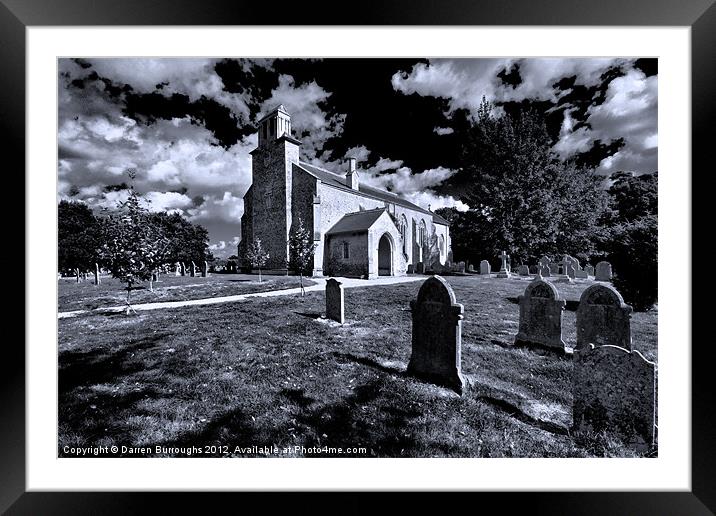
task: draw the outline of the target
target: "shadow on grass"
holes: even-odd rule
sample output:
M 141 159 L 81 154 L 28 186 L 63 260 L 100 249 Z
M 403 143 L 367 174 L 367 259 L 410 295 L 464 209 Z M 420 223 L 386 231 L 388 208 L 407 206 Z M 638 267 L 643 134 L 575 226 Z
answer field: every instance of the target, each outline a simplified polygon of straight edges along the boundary
M 230 279 L 229 282 L 250 282 L 254 280 L 246 279 Z
M 349 353 L 333 352 L 332 355 L 339 359 L 348 360 L 367 366 L 385 373 L 395 375 L 401 377 L 406 377 L 407 373 L 403 370 L 395 368 L 389 366 L 385 366 L 370 358 L 357 356 Z
M 307 312 L 301 312 L 296 311 L 292 312 L 294 313 L 301 316 L 313 319 L 317 319 L 321 318 L 322 314 L 321 313 Z

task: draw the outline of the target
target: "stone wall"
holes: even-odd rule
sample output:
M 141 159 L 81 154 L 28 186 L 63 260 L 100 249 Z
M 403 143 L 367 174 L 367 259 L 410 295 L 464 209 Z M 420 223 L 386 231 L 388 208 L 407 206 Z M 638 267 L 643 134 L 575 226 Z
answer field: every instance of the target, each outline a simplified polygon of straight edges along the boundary
M 288 256 L 288 237 L 292 222 L 292 165 L 299 160 L 298 145 L 289 141 L 280 139 L 273 141 L 267 141 L 252 153 L 252 162 L 253 182 L 251 190 L 246 197 L 251 197 L 250 203 L 252 207 L 252 239 L 261 239 L 263 246 L 271 255 L 265 268 L 270 269 L 285 268 L 285 262 Z M 251 245 L 247 239 L 246 245 Z
M 359 277 L 368 277 L 368 265 L 369 261 L 368 242 L 368 235 L 366 231 L 362 233 L 350 233 L 331 235 L 327 237 L 326 248 L 326 257 L 324 269 L 324 274 L 330 276 Z M 349 259 L 343 258 L 344 243 L 349 243 Z

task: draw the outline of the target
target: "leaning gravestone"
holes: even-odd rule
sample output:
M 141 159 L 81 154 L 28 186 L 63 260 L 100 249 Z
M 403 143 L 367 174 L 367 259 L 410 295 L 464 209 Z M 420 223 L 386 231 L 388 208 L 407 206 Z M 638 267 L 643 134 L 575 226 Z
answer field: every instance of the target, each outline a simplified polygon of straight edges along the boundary
M 486 260 L 482 260 L 480 263 L 480 274 L 483 275 L 489 275 L 491 272 L 491 267 L 490 263 Z
M 191 264 L 190 275 L 192 277 L 196 277 L 197 268 L 195 263 L 192 261 L 191 260 Z
M 520 265 L 518 268 L 518 274 L 521 276 L 529 276 L 530 272 L 529 271 L 529 267 L 526 265 Z
M 550 283 L 537 279 L 528 285 L 523 295 L 518 296 L 520 311 L 519 330 L 514 343 L 520 345 L 537 345 L 559 350 L 563 352 L 565 348 L 565 344 L 562 338 L 562 314 L 566 305 L 566 301 L 560 297 L 556 287 Z
M 540 265 L 538 268 L 538 273 L 543 277 L 550 277 L 551 275 L 551 271 L 549 266 L 545 265 Z
M 596 267 L 595 278 L 596 281 L 612 281 L 612 268 L 610 263 L 605 261 L 600 261 L 602 262 L 597 263 Z
M 595 272 L 594 267 L 588 264 L 585 267 L 585 272 L 586 272 L 588 276 L 594 276 Z
M 642 451 L 647 450 L 654 444 L 656 403 L 655 363 L 646 360 L 638 351 L 629 351 L 620 347 L 608 345 L 596 347 L 590 344 L 587 348 L 574 352 L 573 387 L 573 430 L 578 434 L 591 434 L 606 431 L 614 432 L 620 435 L 626 444 Z
M 541 257 L 538 263 L 541 266 L 545 266 L 549 267 L 551 260 L 548 256 L 545 256 Z
M 464 391 L 466 383 L 461 371 L 461 330 L 463 315 L 463 305 L 456 303 L 454 292 L 448 283 L 441 276 L 434 276 L 425 280 L 418 293 L 417 299 L 410 302 L 412 314 L 412 352 L 408 368 L 408 373 L 431 382 L 451 388 L 460 394 Z
M 609 345 L 618 346 L 631 351 L 632 347 L 630 323 L 632 307 L 624 303 L 623 298 L 616 289 L 608 285 L 596 284 L 589 287 L 582 293 L 576 315 L 577 336 L 576 341 L 576 349 L 586 349 L 590 343 L 599 346 Z
M 96 262 L 95 266 L 94 275 L 94 283 L 95 285 L 99 285 L 101 283 L 100 276 L 99 266 Z
M 326 299 L 326 317 L 342 324 L 344 323 L 344 291 L 342 283 L 333 278 L 329 278 L 326 283 L 325 297 Z
M 185 276 L 186 274 L 186 266 L 184 262 L 181 262 L 181 276 Z

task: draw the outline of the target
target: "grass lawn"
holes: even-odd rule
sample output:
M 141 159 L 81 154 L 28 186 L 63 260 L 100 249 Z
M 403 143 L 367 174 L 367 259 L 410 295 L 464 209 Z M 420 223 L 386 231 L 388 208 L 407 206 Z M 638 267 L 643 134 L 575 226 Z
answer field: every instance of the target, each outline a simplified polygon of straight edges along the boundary
M 474 277 L 447 277 L 464 309 L 462 368 L 474 383 L 464 397 L 404 375 L 411 350 L 411 321 L 408 302 L 415 298 L 421 282 L 345 290 L 346 324 L 341 326 L 318 317 L 326 306 L 323 293 L 248 300 L 235 303 L 142 312 L 132 316 L 91 314 L 59 321 L 59 454 L 65 457 L 64 446 L 116 446 L 151 447 L 147 456 L 186 456 L 167 448 L 196 446 L 206 452 L 197 456 L 276 456 L 250 446 L 275 447 L 283 451 L 279 456 L 340 456 L 335 450 L 315 455 L 296 447 L 364 447 L 366 452 L 348 453 L 341 456 L 376 457 L 571 457 L 635 455 L 614 438 L 603 434 L 577 443 L 570 435 L 572 360 L 547 352 L 511 346 L 520 317 L 516 297 L 524 291 L 527 280 Z M 635 347 L 651 360 L 657 359 L 657 313 L 634 313 L 631 326 Z M 565 342 L 574 345 L 575 308 L 581 292 L 591 283 L 555 284 L 568 302 L 563 321 Z
M 154 284 L 154 292 L 150 291 L 147 283 L 131 287 L 131 304 L 154 302 L 179 301 L 225 296 L 300 287 L 299 278 L 292 276 L 275 276 L 263 275 L 263 282 L 258 282 L 258 275 L 236 274 L 212 274 L 207 277 L 176 276 L 172 275 L 160 275 L 160 282 Z M 101 285 L 94 285 L 92 279 L 77 283 L 75 278 L 61 278 L 58 282 L 58 311 L 67 311 L 125 305 L 127 292 L 126 285 L 116 279 L 106 276 L 101 278 Z M 304 286 L 314 285 L 312 281 L 304 278 Z

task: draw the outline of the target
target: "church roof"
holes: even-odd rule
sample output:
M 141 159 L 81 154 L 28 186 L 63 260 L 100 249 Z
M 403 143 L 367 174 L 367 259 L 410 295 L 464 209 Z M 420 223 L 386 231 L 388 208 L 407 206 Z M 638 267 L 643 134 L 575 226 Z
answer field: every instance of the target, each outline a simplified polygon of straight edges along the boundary
M 349 213 L 345 215 L 325 233 L 330 234 L 353 232 L 361 232 L 369 230 L 371 227 L 385 211 L 384 207 L 379 209 L 367 210 Z
M 365 185 L 359 183 L 359 192 L 364 195 L 398 205 L 427 214 L 431 215 L 433 222 L 440 224 L 449 226 L 449 222 L 439 215 L 418 206 L 392 193 Z M 301 161 L 298 165 L 294 164 L 296 166 L 310 174 L 325 183 L 338 188 L 343 189 L 349 192 L 354 192 L 344 182 L 344 176 L 329 171 L 309 164 Z

